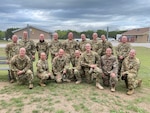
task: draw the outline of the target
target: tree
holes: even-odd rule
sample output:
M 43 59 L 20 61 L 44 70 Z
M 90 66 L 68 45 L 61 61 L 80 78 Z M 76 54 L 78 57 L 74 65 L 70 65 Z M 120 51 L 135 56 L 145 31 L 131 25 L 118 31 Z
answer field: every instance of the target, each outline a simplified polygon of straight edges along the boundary
M 5 33 L 6 40 L 7 40 L 12 37 L 13 33 L 11 32 L 20 28 L 8 28 Z
M 5 36 L 5 32 L 4 31 L 0 31 L 0 39 L 3 39 Z

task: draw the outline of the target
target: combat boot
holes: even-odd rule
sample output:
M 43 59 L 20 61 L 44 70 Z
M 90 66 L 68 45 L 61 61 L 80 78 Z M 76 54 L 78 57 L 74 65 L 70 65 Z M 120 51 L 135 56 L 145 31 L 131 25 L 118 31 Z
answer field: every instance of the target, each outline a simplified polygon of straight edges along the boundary
M 44 87 L 46 86 L 47 85 L 41 82 L 38 84 L 43 87 Z
M 75 82 L 77 83 L 75 84 L 80 84 L 81 82 L 81 80 L 79 80 Z
M 30 83 L 29 85 L 29 89 L 32 89 L 33 88 L 33 84 Z
M 14 83 L 15 82 L 13 78 L 12 80 L 11 78 L 10 83 Z
M 96 87 L 99 89 L 103 90 L 104 88 L 99 84 L 101 83 L 96 83 Z
M 115 87 L 111 87 L 111 92 L 115 92 Z
M 141 78 L 139 81 L 138 79 L 138 87 L 141 87 L 142 82 Z
M 134 93 L 134 89 L 130 89 L 127 91 L 127 95 L 132 95 Z

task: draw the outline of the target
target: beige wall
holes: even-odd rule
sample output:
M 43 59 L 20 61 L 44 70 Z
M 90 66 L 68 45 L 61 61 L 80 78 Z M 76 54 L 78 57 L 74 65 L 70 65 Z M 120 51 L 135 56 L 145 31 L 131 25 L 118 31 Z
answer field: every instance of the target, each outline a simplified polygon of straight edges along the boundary
M 140 35 L 142 36 L 137 36 L 136 40 L 135 41 L 135 42 L 140 43 L 147 43 L 148 41 L 148 35 Z
M 41 33 L 45 35 L 45 39 L 48 41 L 49 40 L 52 38 L 52 35 L 46 32 L 36 29 L 31 27 L 30 30 L 30 39 L 35 40 L 33 41 L 38 41 L 39 37 L 39 36 Z M 26 29 L 21 30 L 15 33 L 13 33 L 19 37 L 17 38 L 22 38 L 23 36 L 23 31 L 27 31 L 27 27 Z

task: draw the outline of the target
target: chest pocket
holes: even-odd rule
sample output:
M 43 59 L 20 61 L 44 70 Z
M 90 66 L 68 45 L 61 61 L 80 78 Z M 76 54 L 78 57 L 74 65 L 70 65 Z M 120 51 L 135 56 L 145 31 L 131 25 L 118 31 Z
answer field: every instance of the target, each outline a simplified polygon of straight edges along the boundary
M 88 54 L 85 58 L 86 62 L 89 64 L 95 64 L 95 58 L 91 53 L 89 56 Z
M 105 60 L 104 64 L 105 64 L 108 71 L 112 70 L 113 64 L 112 60 L 110 59 L 106 59 L 108 60 Z

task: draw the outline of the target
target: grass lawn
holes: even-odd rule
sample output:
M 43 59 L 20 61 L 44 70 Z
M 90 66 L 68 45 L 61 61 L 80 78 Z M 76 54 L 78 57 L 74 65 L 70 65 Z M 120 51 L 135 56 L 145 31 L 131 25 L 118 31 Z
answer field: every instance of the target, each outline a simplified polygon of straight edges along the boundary
M 99 90 L 96 88 L 94 83 L 92 84 L 80 83 L 82 84 L 77 85 L 74 83 L 67 83 L 57 84 L 53 81 L 48 81 L 47 86 L 45 87 L 40 87 L 38 84 L 39 80 L 35 77 L 34 82 L 34 88 L 31 90 L 28 89 L 28 86 L 24 85 L 19 86 L 16 83 L 12 84 L 8 83 L 7 75 L 7 71 L 1 71 L 0 74 L 0 112 L 3 113 L 149 113 L 150 111 L 150 89 L 149 91 L 150 83 L 150 70 L 150 65 L 149 67 L 150 61 L 149 57 L 150 55 L 150 49 L 142 47 L 134 47 L 137 51 L 137 57 L 139 58 L 141 62 L 141 66 L 138 77 L 142 79 L 143 81 L 142 87 L 136 89 L 134 94 L 131 96 L 126 95 L 126 90 L 125 85 L 123 81 L 119 81 L 117 85 L 116 92 L 114 93 L 110 92 L 110 89 L 106 86 L 104 90 Z M 0 49 L 0 54 L 4 56 L 4 49 Z M 34 62 L 34 68 L 35 66 L 36 62 L 35 64 Z M 49 61 L 50 63 L 50 59 L 49 57 Z M 35 70 L 33 71 L 36 71 L 36 67 Z

